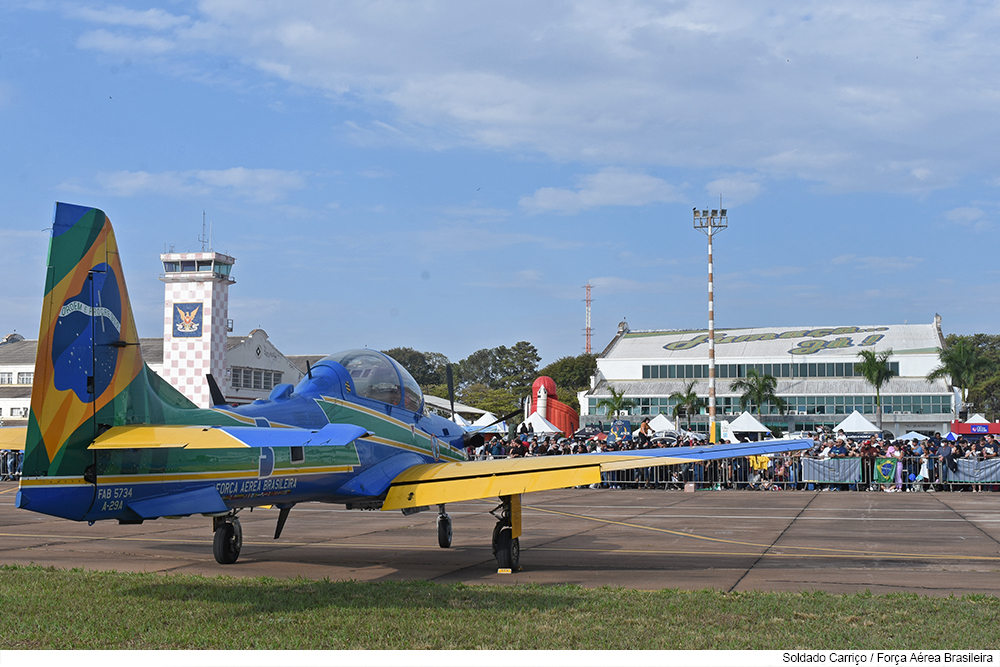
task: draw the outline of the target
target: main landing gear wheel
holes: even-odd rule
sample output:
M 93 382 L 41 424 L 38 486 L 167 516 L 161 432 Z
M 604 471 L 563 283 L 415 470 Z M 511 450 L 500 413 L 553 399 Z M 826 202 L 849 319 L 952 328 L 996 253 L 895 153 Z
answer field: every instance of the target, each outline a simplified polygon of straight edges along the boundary
M 438 515 L 437 520 L 438 543 L 441 548 L 451 548 L 453 531 L 452 528 L 452 521 L 449 515 L 443 513 Z
M 242 545 L 242 531 L 239 519 L 233 516 L 220 518 L 216 523 L 213 548 L 215 558 L 219 564 L 232 564 L 236 562 L 240 554 Z
M 494 554 L 497 560 L 498 568 L 508 568 L 514 570 L 518 568 L 519 556 L 519 538 L 511 538 L 512 530 L 510 525 L 506 525 L 502 522 L 498 522 L 494 530 L 493 547 Z
M 490 513 L 498 519 L 493 532 L 492 547 L 499 569 L 513 571 L 519 570 L 519 557 L 520 551 L 518 535 L 521 529 L 520 495 L 511 495 L 509 496 L 500 496 L 501 504 Z

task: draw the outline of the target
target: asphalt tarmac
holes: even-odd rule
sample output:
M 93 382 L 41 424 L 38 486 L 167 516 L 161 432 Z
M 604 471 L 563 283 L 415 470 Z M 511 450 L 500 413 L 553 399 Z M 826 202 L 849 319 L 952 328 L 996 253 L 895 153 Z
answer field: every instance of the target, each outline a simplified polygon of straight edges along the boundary
M 244 536 L 243 551 L 236 565 L 218 565 L 213 558 L 211 520 L 200 516 L 125 526 L 106 521 L 90 526 L 14 509 L 15 483 L 0 483 L 0 563 L 35 564 L 65 568 L 236 576 L 259 576 L 362 581 L 411 580 L 474 584 L 574 584 L 586 587 L 747 591 L 907 592 L 935 596 L 975 594 L 1000 595 L 1000 493 L 901 493 L 617 490 L 570 489 L 524 495 L 520 572 L 499 574 L 490 547 L 495 503 L 480 501 L 448 505 L 455 530 L 452 548 L 437 547 L 436 510 L 404 517 L 400 512 L 349 511 L 340 506 L 308 504 L 293 508 L 280 540 L 273 539 L 277 510 L 243 511 L 240 515 Z

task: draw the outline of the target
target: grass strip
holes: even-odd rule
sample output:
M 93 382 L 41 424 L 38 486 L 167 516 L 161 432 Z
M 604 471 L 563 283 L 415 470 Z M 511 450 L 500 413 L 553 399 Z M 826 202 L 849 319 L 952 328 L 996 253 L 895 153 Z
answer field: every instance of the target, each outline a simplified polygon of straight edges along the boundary
M 66 570 L 33 566 L 0 565 L 0 634 L 5 649 L 630 649 L 887 649 L 1000 649 L 1000 599 L 988 595 L 938 598 L 908 594 L 746 593 L 665 590 L 649 591 L 530 585 L 495 586 L 442 585 L 426 582 L 368 582 L 292 579 L 215 577 Z

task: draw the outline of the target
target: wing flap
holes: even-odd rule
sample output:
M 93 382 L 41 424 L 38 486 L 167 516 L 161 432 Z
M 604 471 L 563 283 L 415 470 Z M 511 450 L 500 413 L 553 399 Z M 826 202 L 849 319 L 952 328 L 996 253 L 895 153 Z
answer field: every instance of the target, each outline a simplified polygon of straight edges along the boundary
M 96 438 L 89 448 L 101 450 L 180 447 L 190 449 L 212 449 L 315 446 L 344 446 L 369 432 L 364 428 L 348 424 L 329 424 L 317 431 L 304 429 L 282 428 L 179 426 L 167 425 L 134 425 L 113 427 Z
M 513 472 L 500 475 L 455 478 L 432 481 L 418 481 L 392 485 L 383 504 L 382 510 L 398 509 L 495 497 L 599 483 L 601 479 L 599 465 L 589 465 Z

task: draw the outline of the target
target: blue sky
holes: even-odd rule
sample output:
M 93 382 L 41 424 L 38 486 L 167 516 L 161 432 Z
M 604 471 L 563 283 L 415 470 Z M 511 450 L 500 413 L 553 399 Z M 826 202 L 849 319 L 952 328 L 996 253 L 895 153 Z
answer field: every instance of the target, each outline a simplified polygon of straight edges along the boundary
M 692 226 L 691 208 L 728 207 L 730 228 L 716 236 L 716 327 L 865 325 L 929 322 L 940 312 L 945 333 L 996 333 L 1000 327 L 996 223 L 1000 206 L 1000 10 L 993 3 L 925 2 L 329 2 L 226 0 L 107 3 L 4 0 L 0 8 L 0 191 L 6 215 L 0 225 L 0 330 L 36 337 L 52 202 L 63 201 L 105 209 L 116 228 L 141 336 L 161 335 L 163 294 L 158 253 L 199 249 L 203 210 L 212 226 L 214 249 L 236 256 L 230 315 L 239 334 L 261 327 L 285 354 L 407 346 L 459 360 L 478 349 L 530 341 L 546 363 L 584 351 L 584 284 L 593 283 L 594 348 L 603 349 L 624 316 L 633 329 L 707 326 L 707 243 Z

